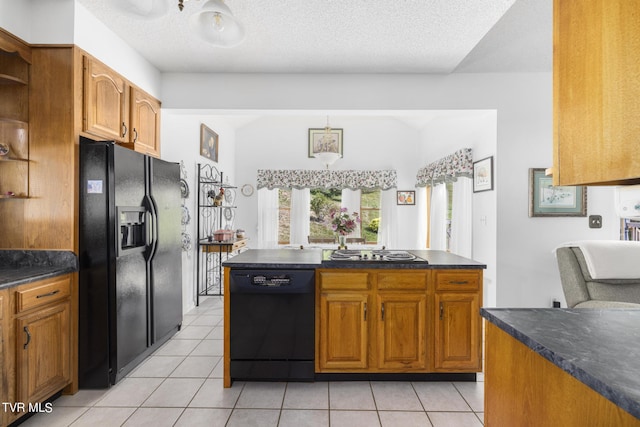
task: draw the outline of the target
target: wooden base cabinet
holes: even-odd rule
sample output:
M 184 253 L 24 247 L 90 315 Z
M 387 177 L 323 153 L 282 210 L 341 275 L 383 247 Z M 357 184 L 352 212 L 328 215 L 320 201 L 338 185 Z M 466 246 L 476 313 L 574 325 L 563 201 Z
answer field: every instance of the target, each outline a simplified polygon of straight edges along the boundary
M 68 274 L 2 290 L 0 297 L 0 318 L 2 345 L 0 349 L 2 375 L 1 400 L 13 404 L 5 407 L 0 420 L 0 425 L 8 425 L 34 408 L 47 409 L 42 402 L 64 389 L 72 383 L 72 360 L 75 360 L 72 339 L 72 274 Z
M 481 286 L 482 270 L 436 270 L 434 274 L 435 290 L 435 340 L 434 367 L 436 371 L 453 372 L 479 372 L 482 368 L 482 324 L 480 314 L 480 309 L 482 298 Z
M 427 337 L 426 331 L 427 327 L 427 296 L 423 293 L 379 293 L 378 298 L 377 311 L 380 315 L 377 323 L 378 367 L 385 370 L 426 369 Z
M 412 372 L 416 373 L 443 372 L 469 373 L 482 371 L 482 325 L 479 311 L 482 299 L 482 270 L 401 270 L 373 269 L 369 270 L 341 269 L 321 269 L 316 272 L 316 372 L 323 373 L 393 373 Z
M 66 301 L 16 319 L 16 337 L 21 338 L 16 340 L 16 359 L 17 374 L 16 401 L 21 402 L 37 402 L 45 399 L 65 387 L 70 382 L 70 360 L 69 356 L 70 340 L 70 321 L 69 317 L 70 309 L 70 302 Z
M 367 312 L 370 305 L 370 297 L 368 293 L 358 294 L 344 292 L 332 292 L 320 295 L 320 316 L 322 320 L 321 335 L 319 342 L 320 356 L 320 370 L 343 369 L 368 369 L 368 349 L 369 345 Z
M 478 333 L 481 327 L 481 320 L 479 316 L 480 306 L 478 295 L 473 294 L 461 293 L 459 294 L 435 294 L 435 302 L 438 312 L 436 321 L 435 336 L 436 347 L 434 365 L 436 370 L 454 371 L 468 370 L 475 372 L 481 369 L 480 359 L 481 345 L 481 337 Z
M 427 368 L 427 272 L 419 272 L 339 269 L 335 270 L 320 270 L 317 275 L 316 354 L 316 372 L 390 372 L 423 371 Z M 417 293 L 416 288 L 423 290 Z

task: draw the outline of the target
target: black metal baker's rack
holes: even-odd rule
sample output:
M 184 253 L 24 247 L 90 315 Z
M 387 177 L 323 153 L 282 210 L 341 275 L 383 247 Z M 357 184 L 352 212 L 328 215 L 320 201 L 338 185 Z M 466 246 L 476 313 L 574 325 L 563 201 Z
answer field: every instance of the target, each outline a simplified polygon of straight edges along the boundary
M 228 258 L 235 241 L 235 234 L 234 232 L 236 187 L 224 181 L 224 174 L 211 164 L 198 164 L 198 191 L 197 202 L 198 206 L 197 225 L 196 265 L 197 279 L 196 305 L 199 305 L 200 296 L 223 295 L 223 272 L 222 263 L 224 254 L 224 259 Z M 231 238 L 223 241 L 214 240 L 214 232 L 221 229 L 232 231 Z M 220 205 L 215 205 L 211 196 L 220 194 L 220 189 L 225 189 Z

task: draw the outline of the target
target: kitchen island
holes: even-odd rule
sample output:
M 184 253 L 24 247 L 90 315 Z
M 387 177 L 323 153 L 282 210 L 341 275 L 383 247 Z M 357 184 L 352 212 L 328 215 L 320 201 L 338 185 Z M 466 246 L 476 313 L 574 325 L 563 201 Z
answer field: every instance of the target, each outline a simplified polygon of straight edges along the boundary
M 474 380 L 482 367 L 482 334 L 479 310 L 482 300 L 482 274 L 485 264 L 441 251 L 363 251 L 357 256 L 331 257 L 332 251 L 319 249 L 276 249 L 272 250 L 249 250 L 223 263 L 225 270 L 224 386 L 229 387 L 233 379 L 254 379 L 250 377 L 235 375 L 240 371 L 232 366 L 249 363 L 246 359 L 237 362 L 231 345 L 247 339 L 238 334 L 239 323 L 248 331 L 275 329 L 264 327 L 272 319 L 265 314 L 269 304 L 280 305 L 280 309 L 271 308 L 274 317 L 278 317 L 278 328 L 291 324 L 305 324 L 308 331 L 292 330 L 285 341 L 279 333 L 274 339 L 281 339 L 280 349 L 292 341 L 291 354 L 300 351 L 301 343 L 311 342 L 312 355 L 301 361 L 301 366 L 312 366 L 312 370 L 297 378 L 278 368 L 279 374 L 269 378 L 254 378 L 277 380 L 308 380 L 330 378 L 374 377 L 384 375 L 417 375 L 425 379 L 442 379 L 443 375 L 455 375 L 460 380 Z M 251 282 L 272 300 L 267 304 L 252 299 L 252 307 L 259 307 L 260 314 L 247 309 L 243 315 L 238 315 L 238 299 L 249 299 L 237 286 L 238 281 Z M 311 277 L 311 299 L 287 296 L 287 289 L 295 290 L 296 277 Z M 258 342 L 256 352 L 268 347 L 267 339 L 254 333 L 249 341 Z M 260 315 L 262 319 L 247 329 L 246 322 Z M 281 356 L 263 355 L 272 365 Z M 281 317 L 290 313 L 289 321 Z M 293 366 L 288 372 L 298 371 Z M 285 297 L 291 300 L 284 305 Z
M 637 356 L 640 346 L 640 309 L 482 309 L 481 314 L 486 320 L 485 387 L 485 426 L 524 426 L 535 425 L 582 426 L 591 425 L 640 426 L 640 360 Z

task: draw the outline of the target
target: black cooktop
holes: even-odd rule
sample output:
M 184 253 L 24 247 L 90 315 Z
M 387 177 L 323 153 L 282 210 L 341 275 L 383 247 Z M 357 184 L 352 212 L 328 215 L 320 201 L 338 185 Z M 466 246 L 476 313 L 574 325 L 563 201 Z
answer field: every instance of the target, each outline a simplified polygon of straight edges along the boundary
M 427 261 L 407 251 L 401 250 L 388 250 L 384 249 L 376 250 L 355 250 L 346 249 L 342 250 L 323 250 L 323 261 L 344 262 L 389 263 L 411 263 L 415 262 L 428 263 Z

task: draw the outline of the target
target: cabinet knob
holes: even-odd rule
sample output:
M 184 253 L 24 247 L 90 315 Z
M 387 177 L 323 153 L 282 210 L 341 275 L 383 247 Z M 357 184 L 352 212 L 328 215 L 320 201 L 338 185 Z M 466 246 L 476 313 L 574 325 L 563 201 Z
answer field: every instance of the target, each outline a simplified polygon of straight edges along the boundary
M 126 134 L 128 129 L 125 123 L 126 122 L 122 122 L 122 135 L 120 136 L 125 137 Z
M 137 141 L 138 135 L 136 128 L 133 128 L 133 132 L 134 136 L 133 141 L 135 143 Z

